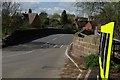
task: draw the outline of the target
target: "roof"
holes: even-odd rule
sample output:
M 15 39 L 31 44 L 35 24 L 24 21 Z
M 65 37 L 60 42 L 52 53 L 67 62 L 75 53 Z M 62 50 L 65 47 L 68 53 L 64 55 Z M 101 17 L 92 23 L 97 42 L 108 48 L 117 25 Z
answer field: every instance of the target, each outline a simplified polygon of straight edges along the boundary
M 37 15 L 39 14 L 35 13 L 23 13 L 23 15 L 27 18 L 28 18 L 30 24 L 32 24 L 32 23 Z
M 92 26 L 90 22 L 88 22 L 85 26 L 86 31 L 87 30 L 91 30 L 92 28 Z
M 88 21 L 88 18 L 82 17 L 76 17 L 76 19 L 74 20 L 79 21 Z
M 33 22 L 37 14 L 35 13 L 28 13 L 29 21 L 30 24 Z

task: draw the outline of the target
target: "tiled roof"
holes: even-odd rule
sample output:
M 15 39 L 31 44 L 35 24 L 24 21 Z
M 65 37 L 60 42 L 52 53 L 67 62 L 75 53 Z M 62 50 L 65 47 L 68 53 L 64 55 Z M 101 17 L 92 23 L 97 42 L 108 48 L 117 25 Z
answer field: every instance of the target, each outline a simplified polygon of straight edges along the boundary
M 23 13 L 24 17 L 27 18 L 28 18 L 30 24 L 33 22 L 37 14 L 38 15 L 37 13 Z
M 33 22 L 37 14 L 35 13 L 28 13 L 29 21 L 30 24 Z
M 85 26 L 86 31 L 87 30 L 91 30 L 92 28 L 92 26 L 90 22 L 88 22 Z

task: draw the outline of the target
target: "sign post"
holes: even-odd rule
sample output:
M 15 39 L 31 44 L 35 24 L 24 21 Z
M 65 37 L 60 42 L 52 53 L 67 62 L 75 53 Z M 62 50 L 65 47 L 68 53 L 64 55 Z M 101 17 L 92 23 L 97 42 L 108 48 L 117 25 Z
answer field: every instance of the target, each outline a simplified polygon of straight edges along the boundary
M 108 80 L 109 73 L 110 61 L 111 52 L 112 46 L 113 36 L 114 26 L 114 22 L 111 22 L 103 26 L 101 26 L 101 36 L 100 40 L 101 38 L 100 43 L 100 51 L 99 54 L 100 52 L 99 59 L 99 79 L 102 80 Z

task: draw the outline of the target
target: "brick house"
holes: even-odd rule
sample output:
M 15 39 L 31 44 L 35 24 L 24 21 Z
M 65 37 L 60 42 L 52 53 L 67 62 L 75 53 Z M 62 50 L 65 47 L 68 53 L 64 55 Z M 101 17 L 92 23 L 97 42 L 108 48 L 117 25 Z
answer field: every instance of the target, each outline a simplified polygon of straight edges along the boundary
M 33 28 L 40 28 L 41 27 L 40 24 L 40 19 L 37 13 L 25 13 L 21 14 L 23 15 L 25 21 L 26 21 L 30 24 L 31 24 Z
M 96 25 L 93 21 L 89 21 L 88 18 L 81 17 L 77 17 L 75 20 L 78 26 L 79 29 L 80 27 L 80 29 L 84 27 L 87 31 L 88 30 L 93 29 L 94 30 Z

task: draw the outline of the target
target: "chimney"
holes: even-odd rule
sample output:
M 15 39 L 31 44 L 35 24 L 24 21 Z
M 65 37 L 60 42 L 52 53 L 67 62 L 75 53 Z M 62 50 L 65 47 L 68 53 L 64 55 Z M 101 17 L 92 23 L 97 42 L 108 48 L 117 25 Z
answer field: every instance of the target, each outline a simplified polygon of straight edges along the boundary
M 32 9 L 29 9 L 28 13 L 32 13 Z

